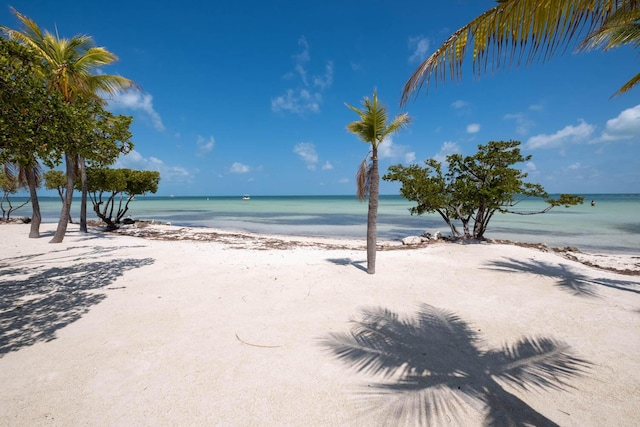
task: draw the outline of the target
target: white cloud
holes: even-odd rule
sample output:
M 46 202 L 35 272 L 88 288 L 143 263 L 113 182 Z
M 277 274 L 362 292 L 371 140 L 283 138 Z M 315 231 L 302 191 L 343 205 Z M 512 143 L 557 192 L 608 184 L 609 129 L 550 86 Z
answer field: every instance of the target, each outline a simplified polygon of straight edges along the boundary
M 574 171 L 582 168 L 582 166 L 580 162 L 576 162 L 576 163 L 569 165 L 568 168 L 569 170 L 573 170 Z
M 351 181 L 347 178 L 341 178 L 338 182 L 342 184 L 345 184 L 350 182 Z
M 531 149 L 540 149 L 561 147 L 569 143 L 579 143 L 588 142 L 595 129 L 595 126 L 588 124 L 583 120 L 579 120 L 579 124 L 577 126 L 569 125 L 551 135 L 543 134 L 531 137 L 524 145 L 524 148 Z
M 467 133 L 476 133 L 480 131 L 480 124 L 474 123 L 470 124 L 468 124 L 466 128 Z
M 202 157 L 207 153 L 213 150 L 213 149 L 215 145 L 215 140 L 213 136 L 210 136 L 208 140 L 201 136 L 197 136 L 197 144 L 198 150 L 197 155 L 201 157 Z
M 288 112 L 296 114 L 303 114 L 308 112 L 315 113 L 319 112 L 322 101 L 322 92 L 330 87 L 333 82 L 333 73 L 334 69 L 332 61 L 328 61 L 325 65 L 323 74 L 309 76 L 308 65 L 311 60 L 308 43 L 304 37 L 299 39 L 298 44 L 303 50 L 297 54 L 293 55 L 294 67 L 293 71 L 284 75 L 285 79 L 293 81 L 297 75 L 299 81 L 297 86 L 286 89 L 284 94 L 271 99 L 271 109 L 275 112 Z
M 640 104 L 634 107 L 624 110 L 615 118 L 608 120 L 600 140 L 607 141 L 612 141 L 624 139 L 630 139 L 636 137 L 640 137 Z
M 295 145 L 294 150 L 293 148 L 294 153 L 298 154 L 305 163 L 309 170 L 315 170 L 318 162 L 319 158 L 315 149 L 315 145 L 312 143 L 306 142 L 302 142 Z
M 534 162 L 529 161 L 525 166 L 528 171 L 533 172 L 537 171 L 537 168 Z
M 115 108 L 127 109 L 137 111 L 142 111 L 148 115 L 154 128 L 160 131 L 164 131 L 165 129 L 160 116 L 154 109 L 153 104 L 153 98 L 151 94 L 141 92 L 137 90 L 129 90 L 115 95 L 113 99 L 109 100 L 109 105 Z
M 432 157 L 439 162 L 445 162 L 448 155 L 453 154 L 460 153 L 461 151 L 458 145 L 455 142 L 447 141 L 442 144 L 440 151 Z
M 423 62 L 428 56 L 429 52 L 430 42 L 428 38 L 421 36 L 416 37 L 410 37 L 408 44 L 409 48 L 412 52 L 408 60 L 409 63 L 416 63 Z
M 120 156 L 114 167 L 121 168 L 127 168 L 139 170 L 154 170 L 160 172 L 161 183 L 181 183 L 192 182 L 198 170 L 192 170 L 179 166 L 173 166 L 165 164 L 162 160 L 152 156 L 148 158 L 143 157 L 138 151 L 134 150 L 125 156 Z
M 415 152 L 410 152 L 408 146 L 396 144 L 393 142 L 392 137 L 387 137 L 378 147 L 378 155 L 379 159 L 390 159 L 393 161 L 401 161 L 404 163 L 412 163 L 415 159 Z
M 466 107 L 469 106 L 469 103 L 465 101 L 461 100 L 456 100 L 450 105 L 455 109 L 461 109 Z
M 231 173 L 242 174 L 250 172 L 251 168 L 250 167 L 239 162 L 234 162 L 231 167 L 230 170 Z
M 508 120 L 514 120 L 516 123 L 516 132 L 520 135 L 524 135 L 528 134 L 530 128 L 534 125 L 533 121 L 527 118 L 527 116 L 522 113 L 510 113 L 503 116 L 503 119 Z
M 322 170 L 332 170 L 334 168 L 332 164 L 328 161 L 327 160 L 323 166 L 322 165 Z
M 308 112 L 316 113 L 320 111 L 320 106 L 322 99 L 321 93 L 311 93 L 305 89 L 287 89 L 284 95 L 282 95 L 271 100 L 271 107 L 273 112 L 283 111 L 287 111 L 292 113 L 301 114 Z

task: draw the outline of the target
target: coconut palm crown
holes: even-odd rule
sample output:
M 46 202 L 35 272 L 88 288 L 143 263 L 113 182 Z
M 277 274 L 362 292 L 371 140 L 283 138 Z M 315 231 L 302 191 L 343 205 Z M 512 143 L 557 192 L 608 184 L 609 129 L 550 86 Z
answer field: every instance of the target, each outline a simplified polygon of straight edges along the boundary
M 3 26 L 2 30 L 10 38 L 32 47 L 43 60 L 43 67 L 40 71 L 45 74 L 50 83 L 51 88 L 61 92 L 68 103 L 80 98 L 96 98 L 101 93 L 111 95 L 135 86 L 134 82 L 121 76 L 100 74 L 94 74 L 99 67 L 108 65 L 118 60 L 117 56 L 104 48 L 95 46 L 93 39 L 89 36 L 83 35 L 77 35 L 69 39 L 59 37 L 47 31 L 43 32 L 35 22 L 12 8 L 12 11 L 23 25 L 22 31 L 14 30 Z
M 605 49 L 628 44 L 638 48 L 640 33 L 638 24 L 640 0 L 564 0 L 560 1 L 538 0 L 498 0 L 498 4 L 456 31 L 416 69 L 404 86 L 400 105 L 406 104 L 410 97 L 422 89 L 428 90 L 431 80 L 445 82 L 448 76 L 452 81 L 461 80 L 463 59 L 471 52 L 474 73 L 478 75 L 499 69 L 531 63 L 536 60 L 546 61 L 556 53 L 566 51 L 569 44 L 586 31 L 589 42 L 584 43 L 578 48 L 584 50 L 599 48 L 605 43 Z M 637 74 L 632 80 L 624 85 L 616 94 L 629 90 L 640 78 Z M 615 33 L 623 28 L 622 38 Z

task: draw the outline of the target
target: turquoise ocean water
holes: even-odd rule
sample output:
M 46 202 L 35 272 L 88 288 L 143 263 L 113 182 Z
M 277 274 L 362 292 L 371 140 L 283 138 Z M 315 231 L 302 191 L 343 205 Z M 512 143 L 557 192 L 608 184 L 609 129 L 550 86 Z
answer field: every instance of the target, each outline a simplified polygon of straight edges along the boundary
M 132 218 L 168 222 L 174 225 L 192 226 L 275 234 L 365 239 L 366 234 L 367 203 L 359 201 L 353 196 L 256 196 L 247 201 L 239 197 L 156 197 L 142 196 L 131 202 L 129 212 Z M 532 243 L 546 243 L 551 246 L 574 246 L 587 252 L 621 253 L 640 254 L 640 194 L 585 194 L 585 204 L 568 208 L 559 207 L 541 215 L 495 214 L 484 237 Z M 378 220 L 378 235 L 380 240 L 398 240 L 409 235 L 418 235 L 425 231 L 449 234 L 449 229 L 437 214 L 411 216 L 407 210 L 412 204 L 399 196 L 382 195 L 380 201 Z M 57 222 L 61 205 L 59 198 L 40 198 L 43 222 Z M 540 210 L 545 206 L 541 201 L 527 200 L 518 205 L 518 210 L 524 212 Z M 30 216 L 30 205 L 14 212 L 14 216 Z M 75 201 L 72 210 L 73 218 L 78 219 L 79 201 Z M 96 219 L 95 214 L 90 210 L 89 219 Z M 589 205 L 592 199 L 596 206 Z

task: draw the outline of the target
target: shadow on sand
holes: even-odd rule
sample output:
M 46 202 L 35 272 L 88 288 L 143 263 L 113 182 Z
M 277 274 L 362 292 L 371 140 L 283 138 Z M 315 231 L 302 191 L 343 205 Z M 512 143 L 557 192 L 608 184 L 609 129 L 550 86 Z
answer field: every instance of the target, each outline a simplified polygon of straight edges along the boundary
M 369 382 L 362 394 L 368 404 L 366 410 L 375 411 L 384 425 L 442 425 L 451 423 L 463 425 L 472 411 L 484 418 L 484 426 L 553 426 L 558 425 L 502 386 L 508 386 L 522 391 L 560 389 L 568 388 L 567 380 L 582 374 L 591 366 L 589 362 L 573 355 L 569 346 L 549 338 L 534 338 L 524 337 L 512 344 L 505 344 L 502 348 L 483 350 L 477 331 L 453 313 L 424 304 L 412 319 L 403 319 L 397 314 L 383 308 L 364 309 L 359 320 L 352 320 L 353 326 L 349 333 L 332 333 L 321 342 L 335 357 L 361 373 L 375 376 L 378 381 Z
M 93 306 L 106 298 L 106 293 L 97 291 L 107 287 L 128 270 L 152 264 L 154 260 L 150 258 L 138 259 L 107 259 L 110 253 L 117 248 L 95 247 L 72 247 L 47 253 L 0 259 L 0 357 L 5 354 L 39 342 L 53 340 L 57 330 L 79 319 Z M 67 267 L 58 267 L 62 261 L 71 265 Z
M 556 279 L 556 286 L 577 296 L 598 297 L 597 287 L 602 286 L 634 293 L 640 293 L 640 283 L 631 281 L 602 278 L 592 278 L 577 271 L 565 264 L 558 265 L 535 260 L 527 260 L 525 261 L 512 258 L 508 258 L 505 260 L 490 262 L 490 268 L 494 270 L 508 272 L 522 272 L 545 276 Z
M 334 258 L 326 259 L 330 262 L 337 265 L 341 265 L 345 266 L 350 265 L 361 270 L 366 272 L 367 268 L 362 264 L 366 264 L 366 260 L 358 261 L 345 257 L 347 258 Z

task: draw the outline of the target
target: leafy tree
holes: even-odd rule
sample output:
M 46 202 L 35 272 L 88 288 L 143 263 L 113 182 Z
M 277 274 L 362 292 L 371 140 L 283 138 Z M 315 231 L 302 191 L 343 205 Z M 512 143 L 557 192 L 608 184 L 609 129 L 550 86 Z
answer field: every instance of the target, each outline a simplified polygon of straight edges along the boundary
M 43 176 L 44 180 L 44 185 L 47 190 L 56 190 L 63 204 L 65 199 L 64 194 L 66 186 L 66 177 L 63 171 L 57 170 L 50 170 L 45 172 Z M 71 216 L 69 216 L 69 222 L 73 224 L 73 220 Z
M 527 174 L 512 166 L 530 160 L 531 156 L 523 156 L 518 148 L 520 141 L 492 141 L 487 144 L 478 146 L 478 151 L 475 155 L 464 157 L 458 153 L 447 156 L 448 170 L 443 174 L 441 163 L 431 158 L 425 162 L 425 169 L 417 165 L 404 166 L 400 164 L 391 166 L 383 179 L 389 181 L 398 181 L 402 183 L 400 195 L 418 204 L 410 209 L 411 214 L 433 213 L 437 212 L 450 227 L 453 235 L 458 237 L 483 239 L 490 221 L 496 212 L 503 213 L 532 214 L 543 213 L 557 206 L 569 206 L 583 203 L 583 197 L 563 194 L 556 199 L 550 198 L 541 185 L 524 182 Z M 536 197 L 544 199 L 548 206 L 540 211 L 523 213 L 511 209 L 523 200 L 530 197 Z M 458 220 L 462 223 L 464 231 L 462 235 L 454 225 L 453 220 Z M 469 229 L 471 220 L 474 224 L 472 234 Z
M 585 30 L 589 33 L 578 49 L 585 50 L 602 47 L 606 49 L 629 44 L 636 48 L 640 45 L 639 17 L 640 3 L 636 0 L 566 0 L 560 1 L 538 0 L 498 0 L 498 4 L 453 33 L 440 47 L 416 69 L 404 86 L 401 105 L 405 104 L 412 95 L 424 87 L 428 89 L 432 75 L 438 81 L 444 82 L 448 76 L 453 81 L 461 79 L 464 57 L 471 51 L 474 72 L 478 75 L 504 67 L 519 66 L 524 62 L 528 65 L 537 59 L 545 61 L 557 52 L 564 52 L 571 42 Z M 627 91 L 640 80 L 638 73 L 615 94 Z
M 362 103 L 363 108 L 359 109 L 348 104 L 346 106 L 360 116 L 360 120 L 352 122 L 347 125 L 347 130 L 359 137 L 361 141 L 371 145 L 371 150 L 364 159 L 357 173 L 357 195 L 360 200 L 364 200 L 368 196 L 369 200 L 367 226 L 367 271 L 370 275 L 375 273 L 377 230 L 377 213 L 379 201 L 379 182 L 378 149 L 388 136 L 407 126 L 410 122 L 410 117 L 406 113 L 396 116 L 392 122 L 387 125 L 388 117 L 386 107 L 378 102 L 377 93 L 374 89 L 373 98 L 365 97 Z
M 10 220 L 11 215 L 14 211 L 19 209 L 29 203 L 30 199 L 17 206 L 13 206 L 9 196 L 16 193 L 21 189 L 26 186 L 24 180 L 14 174 L 9 164 L 5 164 L 4 170 L 0 170 L 0 190 L 2 190 L 2 195 L 0 199 L 0 209 L 2 213 L 2 220 Z M 9 207 L 5 209 L 5 203 Z
M 13 12 L 23 25 L 22 31 L 2 27 L 8 36 L 33 48 L 42 61 L 40 71 L 48 80 L 50 88 L 60 93 L 68 103 L 84 102 L 88 100 L 102 101 L 98 94 L 113 94 L 132 87 L 135 85 L 132 81 L 120 76 L 98 74 L 94 72 L 100 67 L 117 61 L 117 56 L 102 47 L 96 47 L 92 38 L 84 35 L 77 35 L 70 39 L 61 38 L 46 31 L 43 33 L 36 23 L 12 8 Z M 69 144 L 64 154 L 66 167 L 67 183 L 63 208 L 56 232 L 51 242 L 58 243 L 63 240 L 70 214 L 74 184 L 77 170 L 79 170 L 82 184 L 81 219 L 81 231 L 86 231 L 86 171 L 85 158 L 80 151 L 72 151 L 73 144 Z M 90 144 L 91 140 L 84 143 Z
M 106 223 L 108 228 L 115 229 L 128 210 L 130 201 L 136 196 L 156 192 L 159 184 L 160 174 L 156 171 L 142 171 L 127 169 L 95 168 L 87 168 L 88 193 L 93 205 L 94 211 L 99 218 Z
M 15 173 L 26 182 L 29 190 L 32 207 L 32 218 L 29 237 L 38 238 L 41 219 L 38 199 L 36 190 L 39 184 L 40 165 L 38 160 L 50 157 L 56 144 L 64 135 L 64 128 L 73 122 L 73 117 L 60 94 L 49 92 L 45 86 L 46 82 L 37 74 L 38 60 L 31 50 L 14 42 L 0 37 L 0 113 L 0 164 L 9 165 L 15 169 Z

